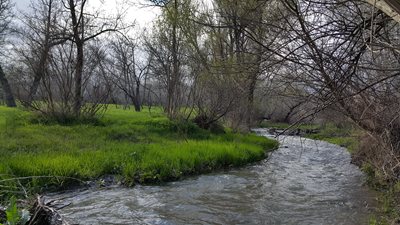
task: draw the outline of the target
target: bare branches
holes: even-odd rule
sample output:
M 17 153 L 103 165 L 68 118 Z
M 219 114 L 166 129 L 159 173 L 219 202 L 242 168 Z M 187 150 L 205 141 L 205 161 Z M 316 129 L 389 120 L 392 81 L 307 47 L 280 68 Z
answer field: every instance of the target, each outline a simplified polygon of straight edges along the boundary
M 11 20 L 12 16 L 11 9 L 12 6 L 10 0 L 0 0 L 0 54 L 3 47 L 4 48 L 3 43 L 5 36 L 6 35 L 9 28 L 9 24 Z M 1 67 L 2 61 L 0 64 L 0 86 L 3 90 L 5 100 L 8 107 L 16 107 L 16 103 L 14 97 L 11 87 L 4 71 L 3 70 L 2 65 Z
M 136 111 L 140 111 L 141 109 L 142 100 L 141 96 L 144 92 L 141 90 L 143 83 L 149 72 L 150 64 L 152 60 L 151 56 L 146 56 L 144 52 L 141 55 L 142 60 L 138 59 L 137 55 L 141 50 L 133 38 L 129 38 L 126 36 L 118 36 L 116 40 L 110 42 L 110 56 L 108 60 L 108 64 L 106 68 L 108 72 L 108 79 L 120 90 L 121 90 L 134 106 Z

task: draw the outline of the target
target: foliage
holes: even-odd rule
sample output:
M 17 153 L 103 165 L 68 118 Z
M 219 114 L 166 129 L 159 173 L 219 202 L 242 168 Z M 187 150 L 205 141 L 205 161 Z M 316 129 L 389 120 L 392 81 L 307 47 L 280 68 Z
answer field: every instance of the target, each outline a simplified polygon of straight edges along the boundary
M 12 197 L 11 196 L 9 205 L 5 212 L 6 214 L 6 221 L 5 225 L 13 225 L 26 224 L 26 223 L 29 219 L 29 213 L 28 215 L 27 211 L 23 210 L 20 211 L 17 206 L 17 202 L 15 197 Z M 0 225 L 4 225 L 2 224 L 0 223 Z
M 397 183 L 386 189 L 381 189 L 379 193 L 378 192 L 378 197 L 377 199 L 379 203 L 379 206 L 377 210 L 376 215 L 373 215 L 369 222 L 370 225 L 382 225 L 397 224 L 400 218 L 400 213 L 399 215 L 400 210 L 398 205 L 400 193 L 399 187 L 400 183 Z

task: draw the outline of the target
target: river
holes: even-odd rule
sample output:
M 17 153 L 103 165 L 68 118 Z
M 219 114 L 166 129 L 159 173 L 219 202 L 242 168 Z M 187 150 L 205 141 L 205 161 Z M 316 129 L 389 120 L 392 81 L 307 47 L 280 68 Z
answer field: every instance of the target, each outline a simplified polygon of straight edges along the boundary
M 345 149 L 322 141 L 316 141 L 298 137 L 283 136 L 279 138 L 281 147 L 269 155 L 268 159 L 256 164 L 242 168 L 188 178 L 182 181 L 172 182 L 159 186 L 137 186 L 133 188 L 113 187 L 102 189 L 90 189 L 51 195 L 50 198 L 61 199 L 69 205 L 61 210 L 62 215 L 69 221 L 79 224 L 195 224 L 235 224 L 330 225 L 363 225 L 368 223 L 369 215 L 375 203 L 375 194 L 363 185 L 365 177 L 358 168 L 350 163 L 350 155 Z M 266 130 L 262 129 L 254 130 L 261 135 L 267 135 Z

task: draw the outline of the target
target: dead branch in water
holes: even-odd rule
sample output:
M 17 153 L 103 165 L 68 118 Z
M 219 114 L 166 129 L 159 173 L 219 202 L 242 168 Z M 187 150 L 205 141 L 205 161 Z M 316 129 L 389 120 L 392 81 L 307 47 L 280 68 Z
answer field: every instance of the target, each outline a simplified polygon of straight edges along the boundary
M 69 223 L 64 220 L 62 216 L 58 213 L 56 209 L 55 209 L 50 206 L 50 202 L 46 204 L 43 196 L 38 195 L 36 200 L 33 206 L 30 211 L 32 216 L 30 220 L 29 220 L 27 224 L 30 225 L 70 225 Z

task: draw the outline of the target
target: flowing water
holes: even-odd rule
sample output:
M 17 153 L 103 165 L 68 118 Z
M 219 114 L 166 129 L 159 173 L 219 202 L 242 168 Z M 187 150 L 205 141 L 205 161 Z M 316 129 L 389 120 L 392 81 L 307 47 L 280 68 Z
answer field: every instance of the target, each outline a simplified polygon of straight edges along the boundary
M 68 220 L 78 224 L 273 224 L 336 225 L 341 224 L 346 225 L 367 224 L 371 207 L 374 203 L 374 194 L 363 185 L 364 177 L 357 167 L 350 163 L 350 156 L 345 149 L 325 142 L 311 140 L 298 137 L 287 137 L 280 137 L 281 147 L 270 155 L 268 159 L 258 164 L 239 169 L 194 177 L 181 181 L 168 183 L 162 186 L 137 186 L 133 188 L 111 187 L 104 189 L 92 189 L 59 194 L 50 196 L 52 198 L 59 198 L 70 205 L 60 211 Z M 266 135 L 266 130 L 259 129 L 255 131 L 262 135 Z

